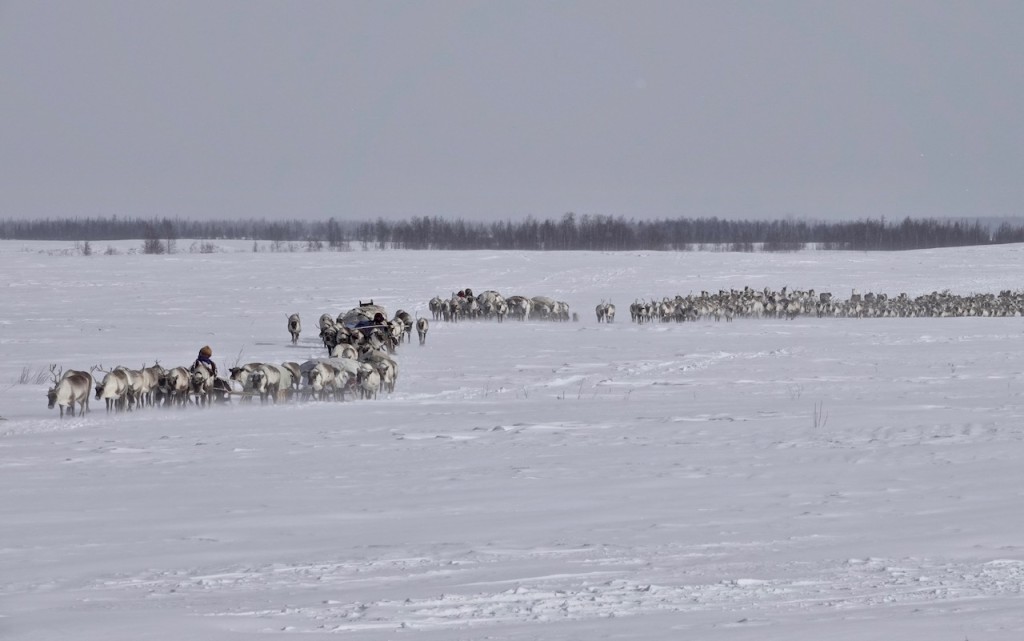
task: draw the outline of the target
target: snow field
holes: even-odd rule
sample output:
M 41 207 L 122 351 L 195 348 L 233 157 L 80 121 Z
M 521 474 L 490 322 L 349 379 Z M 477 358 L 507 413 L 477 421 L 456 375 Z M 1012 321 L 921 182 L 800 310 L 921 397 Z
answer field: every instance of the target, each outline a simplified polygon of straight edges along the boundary
M 0 318 L 0 475 L 0 639 L 218 639 L 305 632 L 356 639 L 807 639 L 922 638 L 1019 639 L 1024 635 L 1021 491 L 1023 319 L 814 319 L 651 325 L 597 324 L 592 307 L 603 298 L 624 308 L 633 298 L 750 285 L 834 291 L 990 292 L 1021 287 L 1022 246 L 879 254 L 580 253 L 382 252 L 79 257 L 38 253 L 31 243 L 0 242 L 0 268 L 6 276 Z M 152 363 L 187 365 L 207 342 L 217 362 L 301 360 L 321 354 L 313 327 L 320 312 L 341 313 L 363 299 L 425 315 L 428 299 L 466 286 L 567 300 L 581 323 L 432 323 L 426 346 L 403 345 L 397 392 L 379 401 L 137 412 L 109 417 L 95 401 L 90 416 L 60 421 L 45 405 L 45 385 L 11 383 L 24 368 Z M 307 327 L 297 347 L 290 346 L 285 317 L 297 310 Z

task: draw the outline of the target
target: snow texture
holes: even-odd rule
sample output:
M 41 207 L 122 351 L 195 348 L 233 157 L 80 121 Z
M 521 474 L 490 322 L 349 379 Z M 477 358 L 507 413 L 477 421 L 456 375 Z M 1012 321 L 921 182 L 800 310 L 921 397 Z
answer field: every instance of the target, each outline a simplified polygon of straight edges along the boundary
M 1024 247 L 1018 245 L 893 253 L 554 253 L 442 252 L 250 253 L 248 244 L 223 242 L 218 254 L 128 255 L 64 256 L 65 243 L 0 242 L 0 417 L 0 639 L 241 639 L 299 633 L 369 640 L 570 639 L 869 639 L 1019 640 L 1024 637 L 1023 318 L 745 320 L 678 324 L 596 324 L 594 305 L 724 288 L 812 288 L 846 298 L 850 291 L 992 293 L 1024 286 Z M 426 346 L 402 345 L 397 391 L 374 401 L 156 410 L 110 415 L 93 399 L 90 415 L 61 420 L 45 403 L 46 384 L 17 382 L 21 373 L 104 364 L 187 366 L 206 343 L 222 368 L 238 361 L 300 361 L 323 354 L 314 327 L 321 312 L 339 314 L 364 299 L 425 317 L 429 298 L 467 287 L 569 301 L 581 322 L 432 323 Z M 291 312 L 301 312 L 306 329 L 294 347 L 285 325 Z

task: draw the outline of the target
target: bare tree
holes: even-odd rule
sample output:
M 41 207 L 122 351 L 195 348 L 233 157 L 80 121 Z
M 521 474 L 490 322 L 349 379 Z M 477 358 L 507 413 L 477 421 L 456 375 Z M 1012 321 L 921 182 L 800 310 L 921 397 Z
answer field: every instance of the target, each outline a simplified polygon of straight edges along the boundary
M 148 225 L 145 230 L 145 235 L 142 250 L 144 254 L 165 254 L 165 248 L 156 229 L 152 225 Z

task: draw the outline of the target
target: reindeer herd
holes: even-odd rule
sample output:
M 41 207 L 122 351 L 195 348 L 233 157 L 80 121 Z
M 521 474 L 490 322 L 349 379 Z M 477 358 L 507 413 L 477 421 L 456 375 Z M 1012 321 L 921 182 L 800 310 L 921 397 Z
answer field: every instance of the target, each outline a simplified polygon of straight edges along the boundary
M 506 297 L 491 289 L 474 296 L 472 289 L 467 288 L 454 293 L 448 298 L 436 296 L 429 301 L 428 306 L 435 321 L 457 322 L 463 320 L 493 320 L 501 322 L 508 318 L 521 321 L 530 320 L 545 320 L 565 322 L 571 319 L 578 320 L 578 316 L 571 314 L 569 304 L 546 296 L 527 297 L 520 295 Z
M 343 400 L 347 397 L 376 398 L 380 391 L 394 392 L 399 366 L 393 355 L 403 342 L 411 342 L 414 328 L 423 347 L 429 328 L 428 318 L 415 318 L 401 309 L 388 321 L 384 308 L 370 301 L 337 316 L 326 313 L 319 318 L 319 337 L 328 355 L 323 358 L 277 364 L 254 362 L 231 368 L 229 378 L 220 378 L 199 360 L 190 367 L 163 368 L 159 363 L 136 370 L 121 366 L 106 371 L 101 364 L 87 371 L 50 369 L 53 386 L 47 392 L 49 408 L 59 407 L 61 417 L 88 412 L 90 395 L 105 402 L 107 411 L 126 411 L 149 407 L 179 407 L 229 402 L 235 395 L 245 402 L 259 396 L 262 403 L 287 401 L 292 399 Z M 836 300 L 830 293 L 807 290 L 757 290 L 746 288 L 637 301 L 629 306 L 630 318 L 636 323 L 745 318 L 796 318 L 800 316 L 869 318 L 886 317 L 1024 316 L 1024 291 L 959 296 L 944 290 L 916 297 L 854 292 L 848 300 Z M 503 296 L 492 289 L 476 295 L 468 287 L 446 298 L 436 296 L 427 303 L 435 321 L 526 319 L 560 321 L 579 320 L 566 303 L 544 296 Z M 594 308 L 598 322 L 614 323 L 616 305 L 603 301 Z M 287 327 L 293 345 L 297 344 L 303 327 L 298 313 L 287 316 Z
M 720 290 L 714 294 L 704 291 L 697 295 L 666 297 L 659 300 L 636 300 L 630 307 L 630 317 L 633 322 L 721 320 L 731 321 L 735 318 L 778 318 L 793 319 L 803 316 L 822 318 L 951 317 L 995 317 L 1024 315 L 1024 292 L 1005 290 L 997 294 L 956 295 L 947 291 L 933 292 L 912 298 L 905 293 L 892 297 L 882 293 L 859 294 L 855 289 L 848 300 L 835 299 L 831 293 L 810 290 L 769 289 L 755 290 L 747 286 L 742 290 Z
M 635 323 L 710 320 L 730 322 L 736 318 L 779 318 L 792 319 L 802 316 L 826 318 L 943 317 L 971 317 L 1024 316 L 1024 292 L 1005 290 L 997 294 L 956 295 L 947 291 L 931 293 L 911 298 L 905 292 L 893 297 L 883 293 L 860 294 L 855 289 L 848 300 L 839 300 L 828 292 L 765 288 L 758 290 L 746 286 L 743 290 L 732 289 L 656 299 L 637 299 L 629 306 L 630 320 Z M 434 297 L 428 304 L 435 320 L 455 321 L 474 319 L 503 321 L 507 316 L 519 320 L 578 320 L 578 315 L 570 313 L 568 304 L 545 296 L 532 297 L 518 296 L 503 297 L 497 292 L 490 290 L 476 296 L 467 288 L 448 298 Z M 602 300 L 595 308 L 597 323 L 614 323 L 616 305 Z
M 166 369 L 159 364 L 138 369 L 119 366 L 106 371 L 101 364 L 87 371 L 50 369 L 53 386 L 46 392 L 50 408 L 59 407 L 61 417 L 87 413 L 90 395 L 104 401 L 108 412 L 130 411 L 150 407 L 182 407 L 192 404 L 201 407 L 217 403 L 228 403 L 233 396 L 245 402 L 258 397 L 262 403 L 294 400 L 344 400 L 347 396 L 373 400 L 382 391 L 390 393 L 395 390 L 399 366 L 393 355 L 403 340 L 410 342 L 412 327 L 418 331 L 420 345 L 424 345 L 428 328 L 428 319 L 414 319 L 401 309 L 391 321 L 382 321 L 385 309 L 370 302 L 334 319 L 329 313 L 321 317 L 321 338 L 328 353 L 326 357 L 299 362 L 267 363 L 253 362 L 229 368 L 229 378 L 223 378 L 198 359 L 192 366 Z M 288 316 L 287 327 L 294 345 L 302 330 L 299 313 Z
M 121 366 L 108 371 L 101 365 L 91 367 L 90 371 L 57 369 L 57 365 L 51 365 L 50 372 L 53 385 L 47 392 L 49 408 L 59 407 L 61 417 L 75 415 L 76 405 L 81 415 L 89 411 L 89 398 L 94 392 L 96 401 L 104 400 L 107 411 L 125 411 L 149 405 L 170 404 L 170 399 L 187 398 L 192 374 L 185 368 L 164 369 L 158 365 L 134 370 Z M 103 374 L 102 378 L 93 378 L 96 373 Z
M 733 289 L 670 297 L 635 300 L 629 307 L 630 319 L 635 323 L 708 320 L 731 321 L 737 318 L 779 318 L 792 319 L 802 316 L 826 318 L 943 317 L 971 317 L 1024 316 L 1024 291 L 1003 290 L 998 294 L 957 295 L 948 291 L 934 292 L 911 298 L 905 292 L 893 297 L 883 293 L 860 294 L 855 290 L 847 300 L 836 299 L 830 292 L 765 288 L 757 290 L 748 286 L 741 290 Z M 467 288 L 446 298 L 436 296 L 429 301 L 428 306 L 435 320 L 456 321 L 473 319 L 502 321 L 506 318 L 521 320 L 579 320 L 566 303 L 547 297 L 503 296 L 492 289 L 474 296 L 471 289 Z M 613 323 L 616 315 L 615 304 L 602 300 L 595 308 L 597 323 Z

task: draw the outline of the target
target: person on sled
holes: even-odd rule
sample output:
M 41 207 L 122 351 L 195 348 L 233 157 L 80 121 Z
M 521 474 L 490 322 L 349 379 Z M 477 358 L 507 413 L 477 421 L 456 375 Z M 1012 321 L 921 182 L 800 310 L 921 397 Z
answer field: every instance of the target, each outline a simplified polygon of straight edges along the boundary
M 373 320 L 362 320 L 355 325 L 353 329 L 360 331 L 365 337 L 369 337 L 374 330 L 379 328 L 383 329 L 386 323 L 386 319 L 382 313 L 378 312 L 374 315 Z
M 212 349 L 210 346 L 206 345 L 199 350 L 198 357 L 191 367 L 191 371 L 195 371 L 200 364 L 201 364 L 208 368 L 214 378 L 217 378 L 217 368 L 215 363 L 211 360 L 212 354 Z

